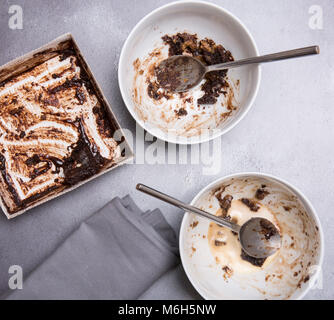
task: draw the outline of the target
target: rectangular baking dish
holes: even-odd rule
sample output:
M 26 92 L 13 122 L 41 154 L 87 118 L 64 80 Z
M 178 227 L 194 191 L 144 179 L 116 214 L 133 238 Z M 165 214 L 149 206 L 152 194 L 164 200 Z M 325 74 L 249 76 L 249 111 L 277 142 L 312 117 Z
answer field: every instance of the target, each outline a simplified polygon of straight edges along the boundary
M 109 164 L 98 173 L 86 179 L 79 182 L 73 186 L 64 189 L 43 199 L 36 200 L 23 209 L 11 214 L 8 211 L 1 194 L 0 195 L 0 205 L 2 210 L 9 220 L 25 212 L 30 209 L 73 190 L 93 179 L 132 160 L 133 158 L 133 152 L 110 106 L 95 78 L 89 66 L 85 60 L 78 46 L 70 32 L 59 37 L 37 49 L 30 52 L 20 57 L 15 59 L 0 67 L 0 84 L 5 81 L 16 76 L 56 56 L 60 51 L 68 49 L 73 49 L 89 79 L 94 88 L 95 93 L 101 104 L 105 109 L 111 125 L 115 131 L 117 130 L 122 138 L 122 156 L 115 161 Z

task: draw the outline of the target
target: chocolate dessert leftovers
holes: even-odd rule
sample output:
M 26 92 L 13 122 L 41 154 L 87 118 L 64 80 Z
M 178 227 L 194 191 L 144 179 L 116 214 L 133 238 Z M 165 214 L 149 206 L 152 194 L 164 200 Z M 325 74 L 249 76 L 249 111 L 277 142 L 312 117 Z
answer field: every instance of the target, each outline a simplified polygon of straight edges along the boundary
M 112 137 L 114 130 L 99 99 L 74 50 L 66 50 L 21 74 L 1 83 L 0 90 L 0 190 L 3 203 L 10 215 L 45 197 L 59 192 L 64 189 L 88 178 L 96 174 L 120 156 L 118 145 Z
M 169 72 L 169 62 L 165 60 L 170 56 L 181 55 L 181 57 L 171 61 L 183 61 L 182 56 L 191 56 L 199 60 L 205 65 L 209 65 L 233 60 L 232 54 L 220 44 L 215 43 L 211 38 L 200 38 L 195 34 L 183 32 L 172 34 L 163 35 L 161 45 L 157 45 L 146 55 L 136 58 L 133 62 L 133 69 L 132 98 L 136 115 L 147 125 L 160 133 L 171 133 L 172 137 L 188 138 L 202 135 L 206 131 L 223 127 L 238 111 L 239 107 L 240 81 L 234 78 L 233 73 L 227 76 L 227 70 L 216 71 L 208 73 L 198 86 L 192 87 L 183 92 L 175 92 L 175 86 L 186 79 L 180 80 L 180 69 Z
M 221 188 L 223 189 L 216 193 L 216 197 L 219 203 L 220 207 L 222 211 L 222 217 L 226 219 L 230 220 L 231 218 L 228 213 L 228 212 L 231 207 L 233 199 L 233 195 L 226 194 L 223 198 L 222 195 L 225 190 L 225 188 Z M 254 266 L 261 267 L 265 261 L 266 259 L 259 258 L 255 258 L 250 256 L 243 250 L 241 252 L 241 258 L 246 261 L 254 265 Z M 251 211 L 255 211 L 256 212 L 260 208 L 258 204 L 251 200 L 246 198 L 241 198 L 240 201 L 247 206 L 248 206 Z M 263 225 L 263 229 L 265 233 L 265 237 L 267 237 L 271 231 Z M 221 243 L 223 242 L 215 240 L 215 246 L 219 246 L 223 244 Z M 229 231 L 233 233 L 233 231 L 229 230 Z

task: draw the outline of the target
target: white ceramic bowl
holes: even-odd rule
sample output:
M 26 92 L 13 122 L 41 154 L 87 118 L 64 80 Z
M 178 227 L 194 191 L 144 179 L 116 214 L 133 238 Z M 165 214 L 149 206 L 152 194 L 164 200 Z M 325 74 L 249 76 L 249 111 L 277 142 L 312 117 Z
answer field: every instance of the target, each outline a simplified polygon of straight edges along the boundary
M 241 186 L 239 190 L 249 190 L 241 192 L 255 192 L 252 183 L 265 183 L 273 195 L 268 194 L 267 202 L 272 204 L 277 220 L 280 225 L 282 234 L 282 247 L 271 263 L 262 270 L 247 274 L 237 275 L 233 274 L 229 279 L 223 278 L 222 266 L 217 263 L 210 250 L 209 242 L 207 238 L 210 222 L 205 219 L 186 212 L 181 225 L 179 244 L 181 258 L 185 272 L 196 290 L 206 299 L 301 299 L 311 287 L 315 285 L 320 274 L 323 260 L 324 248 L 323 232 L 317 215 L 311 204 L 303 194 L 289 183 L 271 175 L 259 173 L 240 173 L 218 179 L 200 191 L 190 204 L 214 213 L 217 209 L 211 200 L 212 191 L 223 185 L 233 184 L 237 186 L 242 183 L 248 187 Z M 296 214 L 295 208 L 288 212 L 283 207 L 284 201 L 289 201 L 289 205 L 299 204 L 303 209 L 304 215 Z M 295 243 L 293 247 L 289 243 L 292 235 Z M 295 275 L 296 268 L 302 269 L 301 274 Z M 304 282 L 304 278 L 309 274 L 309 280 Z M 193 221 L 199 221 L 194 229 Z M 232 190 L 239 191 L 233 185 Z M 300 283 L 300 287 L 296 286 L 296 282 Z M 313 263 L 307 266 L 309 261 Z M 279 206 L 275 207 L 278 202 Z M 276 275 L 275 279 L 272 274 Z
M 260 79 L 260 66 L 248 66 L 229 70 L 229 77 L 240 80 L 240 87 L 238 95 L 239 108 L 237 112 L 226 121 L 222 122 L 210 136 L 199 136 L 191 139 L 184 137 L 173 137 L 141 120 L 136 113 L 132 95 L 134 72 L 133 62 L 138 58 L 142 59 L 154 49 L 157 43 L 162 43 L 161 37 L 166 34 L 173 34 L 186 31 L 197 34 L 199 38 L 211 38 L 217 43 L 223 44 L 225 48 L 231 51 L 235 59 L 240 59 L 259 55 L 255 42 L 247 29 L 239 19 L 225 9 L 210 3 L 197 1 L 178 1 L 166 5 L 155 10 L 142 19 L 134 28 L 128 37 L 122 49 L 119 62 L 118 77 L 120 90 L 126 106 L 133 117 L 144 129 L 154 136 L 169 142 L 183 144 L 191 144 L 208 141 L 229 131 L 245 116 L 253 103 L 259 87 Z

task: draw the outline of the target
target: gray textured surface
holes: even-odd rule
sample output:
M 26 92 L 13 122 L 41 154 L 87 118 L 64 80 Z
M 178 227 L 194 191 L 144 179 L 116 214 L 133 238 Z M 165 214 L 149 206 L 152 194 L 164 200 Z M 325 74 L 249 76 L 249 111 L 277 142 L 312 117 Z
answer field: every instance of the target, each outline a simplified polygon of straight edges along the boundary
M 309 198 L 316 208 L 324 228 L 326 242 L 322 290 L 312 290 L 306 298 L 334 298 L 334 273 L 331 266 L 334 262 L 334 228 L 332 212 L 334 205 L 334 153 L 333 149 L 334 135 L 334 71 L 333 62 L 334 44 L 329 42 L 334 36 L 334 0 L 318 0 L 324 11 L 324 30 L 311 30 L 308 25 L 308 8 L 314 4 L 314 0 L 252 0 L 218 0 L 213 2 L 221 5 L 239 17 L 249 29 L 256 41 L 261 53 L 276 51 L 312 44 L 320 44 L 322 54 L 308 64 L 289 61 L 263 66 L 262 80 L 259 93 L 252 109 L 242 122 L 222 139 L 222 163 L 220 173 L 214 176 L 203 176 L 201 165 L 127 165 L 113 171 L 62 197 L 45 204 L 14 220 L 7 221 L 4 215 L 0 215 L 0 293 L 7 289 L 8 267 L 14 264 L 22 265 L 26 274 L 85 218 L 116 196 L 122 196 L 129 193 L 143 210 L 160 206 L 170 224 L 178 231 L 181 219 L 174 208 L 159 202 L 135 191 L 135 183 L 142 182 L 156 187 L 189 202 L 201 188 L 218 177 L 240 171 L 260 171 L 274 174 L 287 180 L 301 189 Z M 121 98 L 117 81 L 117 66 L 121 47 L 131 29 L 147 13 L 168 1 L 145 0 L 139 1 L 128 0 L 116 1 L 84 1 L 0 0 L 0 65 L 43 44 L 64 33 L 71 32 L 76 39 L 122 126 L 135 131 L 135 123 L 126 109 Z M 9 30 L 8 25 L 8 9 L 13 3 L 23 6 L 24 20 L 23 30 Z

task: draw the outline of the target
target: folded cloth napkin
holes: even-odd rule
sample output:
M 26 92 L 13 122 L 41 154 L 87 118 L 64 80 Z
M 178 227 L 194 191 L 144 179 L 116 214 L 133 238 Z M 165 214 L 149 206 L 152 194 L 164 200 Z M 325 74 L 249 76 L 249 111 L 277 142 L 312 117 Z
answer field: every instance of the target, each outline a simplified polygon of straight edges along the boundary
M 159 210 L 142 212 L 128 195 L 122 199 L 115 198 L 100 210 L 85 221 L 41 264 L 24 280 L 23 289 L 12 291 L 6 299 L 161 299 L 172 299 L 176 297 L 179 299 L 198 298 L 188 281 L 179 263 L 176 235 Z

